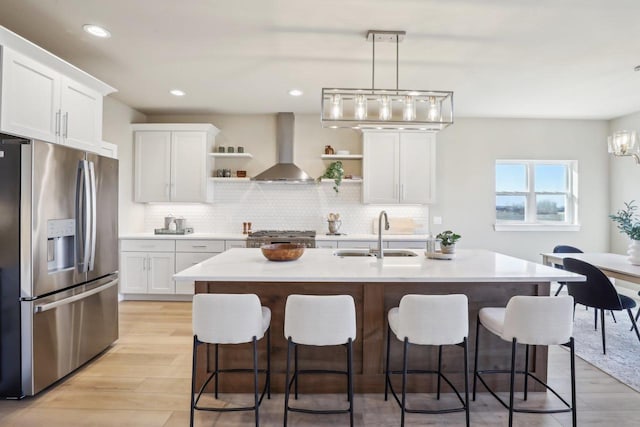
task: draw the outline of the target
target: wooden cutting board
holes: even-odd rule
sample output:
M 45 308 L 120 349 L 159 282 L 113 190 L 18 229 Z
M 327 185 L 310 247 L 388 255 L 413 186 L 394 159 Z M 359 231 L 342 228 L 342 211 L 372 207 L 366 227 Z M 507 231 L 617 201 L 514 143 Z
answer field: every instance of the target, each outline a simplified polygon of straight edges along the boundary
M 418 224 L 416 222 L 413 218 L 405 217 L 390 217 L 389 220 L 390 227 L 389 230 L 383 230 L 383 234 L 416 234 L 416 229 L 418 228 Z M 378 233 L 378 220 L 377 218 L 372 221 L 372 227 L 374 235 Z

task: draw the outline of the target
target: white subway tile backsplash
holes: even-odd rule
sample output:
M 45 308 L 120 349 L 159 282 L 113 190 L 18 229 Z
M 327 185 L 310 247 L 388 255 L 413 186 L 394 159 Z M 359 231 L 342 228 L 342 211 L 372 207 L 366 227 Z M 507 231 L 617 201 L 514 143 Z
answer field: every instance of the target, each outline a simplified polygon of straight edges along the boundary
M 186 217 L 188 226 L 193 227 L 196 232 L 217 233 L 242 233 L 242 222 L 251 222 L 253 231 L 264 229 L 287 229 L 314 230 L 323 234 L 327 232 L 327 217 L 330 212 L 339 213 L 342 221 L 341 232 L 349 234 L 372 233 L 372 219 L 376 218 L 382 209 L 386 210 L 391 217 L 411 217 L 424 220 L 428 218 L 428 206 L 378 205 L 365 205 L 361 203 L 361 184 L 344 183 L 340 187 L 340 192 L 336 194 L 330 183 L 314 184 L 269 184 L 250 182 L 243 183 L 233 182 L 216 182 L 214 192 L 214 204 L 147 204 L 145 208 L 145 231 L 150 232 L 163 226 L 163 218 L 168 214 Z

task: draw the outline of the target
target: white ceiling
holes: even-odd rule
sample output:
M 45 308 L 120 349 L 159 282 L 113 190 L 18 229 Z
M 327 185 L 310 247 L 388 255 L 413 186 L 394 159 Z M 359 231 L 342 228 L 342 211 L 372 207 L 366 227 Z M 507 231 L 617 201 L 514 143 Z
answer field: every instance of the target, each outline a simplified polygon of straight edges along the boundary
M 370 88 L 372 44 L 364 39 L 367 29 L 406 30 L 407 37 L 400 45 L 400 89 L 453 90 L 457 117 L 529 117 L 610 119 L 640 110 L 640 73 L 632 70 L 640 61 L 640 2 L 636 0 L 321 0 L 0 0 L 0 23 L 117 88 L 116 98 L 145 113 L 268 113 L 280 111 L 319 113 L 321 87 Z M 395 44 L 377 45 L 376 88 L 394 88 Z M 81 30 L 84 23 L 99 24 L 109 29 L 114 36 L 105 40 L 93 38 Z M 179 99 L 167 93 L 171 88 L 182 88 L 188 95 Z M 295 99 L 286 93 L 292 88 L 302 89 L 305 95 Z

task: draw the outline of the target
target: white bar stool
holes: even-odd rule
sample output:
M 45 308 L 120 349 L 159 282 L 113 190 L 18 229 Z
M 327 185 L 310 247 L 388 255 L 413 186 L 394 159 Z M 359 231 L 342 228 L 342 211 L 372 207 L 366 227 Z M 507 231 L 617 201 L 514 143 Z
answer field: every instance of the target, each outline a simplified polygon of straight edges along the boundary
M 573 331 L 573 316 L 574 304 L 572 296 L 514 296 L 509 301 L 506 308 L 483 308 L 479 311 L 476 332 L 475 360 L 473 390 L 473 401 L 476 397 L 476 380 L 478 379 L 503 406 L 509 410 L 509 426 L 513 425 L 513 412 L 528 413 L 551 413 L 572 412 L 572 425 L 576 427 L 575 357 Z M 571 378 L 571 405 L 554 390 L 534 375 L 529 372 L 529 345 L 562 345 L 570 348 Z M 512 343 L 511 366 L 510 370 L 478 370 L 478 346 L 480 325 L 503 340 Z M 567 408 L 543 410 L 514 408 L 514 390 L 516 374 L 524 374 L 524 388 L 523 399 L 527 400 L 528 379 L 531 378 L 553 393 Z M 481 375 L 495 373 L 510 373 L 510 384 L 509 403 L 504 402 L 485 382 Z M 525 371 L 517 371 L 515 367 L 516 362 L 516 347 L 518 343 L 526 345 L 525 356 Z
M 270 399 L 270 328 L 271 312 L 269 308 L 261 306 L 258 296 L 254 294 L 196 294 L 193 299 L 192 315 L 194 336 L 193 351 L 190 426 L 194 425 L 194 410 L 199 410 L 220 412 L 255 410 L 255 425 L 259 427 L 259 407 L 266 393 Z M 204 390 L 211 380 L 215 378 L 215 398 L 218 399 L 218 374 L 225 372 L 235 373 L 242 372 L 254 372 L 254 406 L 225 408 L 199 407 L 198 403 Z M 218 345 L 223 344 L 239 344 L 253 342 L 253 368 L 241 369 L 219 369 L 218 358 Z M 202 344 L 215 344 L 215 369 L 206 380 L 194 398 L 197 347 Z M 262 370 L 258 369 L 258 342 L 267 333 L 267 368 Z M 258 382 L 258 372 L 266 374 L 264 389 L 259 397 Z
M 469 426 L 468 350 L 468 300 L 466 295 L 454 294 L 452 295 L 407 295 L 403 296 L 398 307 L 389 310 L 388 321 L 385 379 L 385 402 L 388 398 L 389 388 L 393 396 L 401 408 L 401 426 L 404 426 L 405 413 L 413 413 L 436 414 L 465 411 L 466 425 Z M 437 374 L 437 399 L 440 400 L 441 378 L 452 388 L 462 405 L 461 407 L 432 410 L 408 409 L 406 403 L 406 387 L 408 374 Z M 442 345 L 458 345 L 462 347 L 464 352 L 464 367 L 465 395 L 464 399 L 448 378 L 443 374 L 441 369 Z M 421 345 L 438 346 L 438 370 L 424 370 L 408 369 L 407 363 L 410 344 Z M 403 366 L 401 371 L 393 371 L 389 370 L 390 350 L 390 338 L 393 333 L 397 339 L 404 342 L 403 357 Z M 402 374 L 402 396 L 401 401 L 392 387 L 390 374 Z
M 284 426 L 287 427 L 287 416 L 289 411 L 316 414 L 329 414 L 350 413 L 350 426 L 353 426 L 353 389 L 352 344 L 356 337 L 356 323 L 355 304 L 352 296 L 346 295 L 332 295 L 328 296 L 312 295 L 294 295 L 288 295 L 285 307 L 284 332 L 285 337 L 288 341 L 285 391 Z M 289 407 L 290 388 L 295 383 L 295 399 L 298 399 L 298 375 L 310 373 L 315 374 L 325 373 L 336 374 L 345 374 L 347 378 L 347 397 L 350 406 L 346 409 L 323 410 Z M 345 345 L 347 352 L 347 371 L 325 370 L 298 370 L 298 345 L 319 346 L 330 346 Z M 292 349 L 295 349 L 293 377 L 290 377 L 290 362 Z

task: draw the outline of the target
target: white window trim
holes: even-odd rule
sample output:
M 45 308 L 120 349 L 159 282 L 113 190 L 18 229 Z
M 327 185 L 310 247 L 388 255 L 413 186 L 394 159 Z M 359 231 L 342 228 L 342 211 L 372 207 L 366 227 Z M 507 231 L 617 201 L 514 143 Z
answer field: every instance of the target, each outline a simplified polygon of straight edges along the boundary
M 578 219 L 578 160 L 522 160 L 510 159 L 500 160 L 495 160 L 495 165 L 502 164 L 522 164 L 526 165 L 527 171 L 527 192 L 494 192 L 494 213 L 495 211 L 495 196 L 500 195 L 521 195 L 526 197 L 525 217 L 524 221 L 509 220 L 495 221 L 494 226 L 494 231 L 580 231 L 580 225 Z M 533 191 L 534 187 L 534 167 L 538 164 L 561 164 L 567 166 L 567 192 L 563 193 L 541 192 L 537 193 Z M 535 199 L 536 194 L 551 194 L 566 195 L 567 199 L 565 202 L 565 222 L 545 221 L 535 221 L 536 206 Z M 494 174 L 494 189 L 495 187 L 495 172 Z

